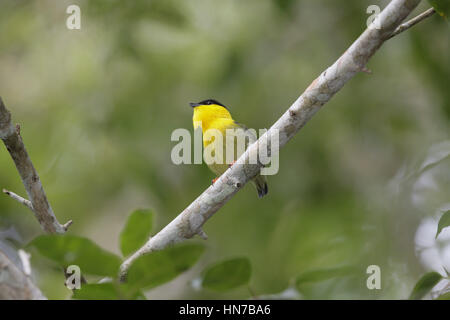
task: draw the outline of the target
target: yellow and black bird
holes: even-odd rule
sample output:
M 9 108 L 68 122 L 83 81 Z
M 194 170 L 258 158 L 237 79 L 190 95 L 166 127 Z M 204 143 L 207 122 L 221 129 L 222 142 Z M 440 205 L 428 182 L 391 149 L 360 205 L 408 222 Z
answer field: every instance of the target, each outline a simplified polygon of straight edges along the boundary
M 234 121 L 227 107 L 216 100 L 212 99 L 208 99 L 197 103 L 190 103 L 190 106 L 194 108 L 193 116 L 194 130 L 201 126 L 203 137 L 203 145 L 205 149 L 212 143 L 212 151 L 218 151 L 217 148 L 221 147 L 224 149 L 219 157 L 219 161 L 211 162 L 207 165 L 218 177 L 226 171 L 242 154 L 249 145 L 257 140 L 255 134 L 247 129 L 245 126 Z M 258 174 L 252 181 L 256 188 L 260 198 L 268 193 L 268 188 L 266 180 L 264 176 Z M 238 148 L 236 145 L 238 140 L 236 136 L 232 137 L 226 133 L 227 129 L 242 129 L 240 130 L 231 130 L 237 135 L 246 135 L 242 140 L 246 141 L 245 148 Z M 219 144 L 219 140 L 213 139 L 205 134 L 209 129 L 215 129 L 220 132 L 223 140 Z M 226 160 L 226 150 L 227 146 L 234 149 L 234 158 L 231 162 Z

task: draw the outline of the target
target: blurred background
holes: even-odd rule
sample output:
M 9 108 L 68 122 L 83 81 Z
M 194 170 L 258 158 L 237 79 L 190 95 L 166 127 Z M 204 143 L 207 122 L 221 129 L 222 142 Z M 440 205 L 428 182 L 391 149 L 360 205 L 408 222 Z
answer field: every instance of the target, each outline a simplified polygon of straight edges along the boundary
M 176 165 L 171 162 L 171 132 L 179 127 L 192 131 L 192 110 L 187 103 L 213 97 L 229 107 L 235 119 L 253 128 L 269 128 L 319 74 L 334 62 L 366 27 L 368 5 L 377 4 L 383 9 L 389 1 L 278 0 L 218 1 L 214 0 L 94 1 L 13 1 L 0 3 L 0 93 L 15 122 L 20 123 L 22 136 L 59 221 L 75 220 L 69 233 L 88 237 L 106 249 L 118 254 L 118 236 L 130 212 L 137 208 L 151 208 L 157 213 L 157 231 L 168 223 L 210 185 L 213 175 L 205 165 Z M 450 95 L 449 30 L 446 21 L 436 15 L 387 42 L 369 62 L 370 75 L 361 73 L 352 79 L 281 151 L 279 174 L 268 177 L 269 195 L 259 200 L 253 187 L 246 186 L 204 226 L 208 237 L 206 253 L 196 267 L 162 287 L 147 292 L 148 298 L 239 298 L 280 293 L 291 287 L 296 276 L 311 270 L 349 266 L 357 268 L 352 276 L 332 279 L 306 286 L 298 297 L 329 299 L 405 299 L 424 271 L 450 269 L 450 236 L 448 230 L 435 239 L 438 217 L 450 207 Z M 196 289 L 191 284 L 204 266 L 218 260 L 238 256 L 249 257 L 253 271 L 250 285 L 223 294 Z M 31 211 L 3 194 L 0 198 L 0 229 L 14 228 L 24 243 L 43 233 Z M 33 255 L 32 263 L 36 283 L 49 298 L 66 299 L 72 294 L 64 286 L 64 274 Z M 25 195 L 21 180 L 5 147 L 0 150 L 0 187 Z M 72 3 L 81 7 L 81 30 L 66 29 L 66 7 Z M 366 286 L 368 265 L 381 267 L 381 290 L 369 290 Z M 424 0 L 414 13 L 420 13 L 431 6 Z

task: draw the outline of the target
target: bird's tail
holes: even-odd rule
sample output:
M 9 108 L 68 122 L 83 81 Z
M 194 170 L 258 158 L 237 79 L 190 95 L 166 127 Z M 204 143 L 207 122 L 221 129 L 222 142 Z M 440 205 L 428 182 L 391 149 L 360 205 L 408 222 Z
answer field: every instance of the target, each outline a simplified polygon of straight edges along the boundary
M 264 176 L 258 175 L 252 181 L 256 188 L 258 193 L 258 197 L 261 198 L 267 194 L 268 192 L 268 186 L 266 180 Z

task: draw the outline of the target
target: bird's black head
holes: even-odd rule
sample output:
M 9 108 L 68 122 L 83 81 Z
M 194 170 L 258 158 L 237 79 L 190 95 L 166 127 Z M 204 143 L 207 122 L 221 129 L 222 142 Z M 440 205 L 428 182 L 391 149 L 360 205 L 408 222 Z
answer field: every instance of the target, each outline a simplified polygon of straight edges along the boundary
M 204 100 L 197 103 L 190 103 L 190 106 L 194 108 L 201 105 L 218 105 L 223 107 L 227 109 L 229 109 L 226 106 L 214 99 L 206 99 L 208 100 Z

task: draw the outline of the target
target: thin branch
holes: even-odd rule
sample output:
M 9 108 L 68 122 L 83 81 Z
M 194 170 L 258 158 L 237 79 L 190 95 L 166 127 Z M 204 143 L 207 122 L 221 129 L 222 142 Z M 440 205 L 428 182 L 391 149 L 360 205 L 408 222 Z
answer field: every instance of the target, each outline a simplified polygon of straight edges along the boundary
M 30 209 L 30 210 L 34 211 L 31 201 L 28 200 L 18 195 L 11 191 L 4 189 L 3 188 L 3 193 L 4 193 L 9 196 L 13 199 L 24 205 Z
M 365 65 L 374 54 L 400 24 L 412 11 L 419 4 L 420 0 L 393 0 L 378 16 L 381 29 L 366 29 L 363 33 L 345 52 L 337 61 L 320 75 L 266 133 L 258 139 L 257 143 L 252 144 L 233 166 L 229 169 L 211 186 L 205 191 L 172 221 L 122 264 L 120 270 L 120 279 L 125 282 L 128 269 L 135 260 L 144 254 L 163 249 L 170 245 L 189 239 L 196 235 L 202 235 L 202 225 L 252 178 L 259 173 L 261 165 L 243 166 L 250 159 L 257 159 L 258 149 L 268 150 L 271 155 L 278 153 L 278 149 L 271 148 L 268 142 L 274 137 L 279 140 L 279 147 L 284 146 L 311 118 L 336 93 L 355 75 L 366 70 Z
M 4 192 L 28 207 L 33 211 L 43 230 L 49 233 L 64 233 L 72 222 L 70 221 L 63 226 L 58 222 L 48 201 L 39 177 L 34 167 L 23 143 L 20 133 L 20 126 L 14 127 L 11 121 L 11 115 L 4 105 L 0 96 L 0 137 L 3 141 L 15 164 L 27 193 L 29 201 L 9 191 Z
M 436 12 L 433 7 L 424 12 L 408 21 L 398 26 L 390 36 L 389 39 L 399 34 L 415 25 L 425 19 L 431 16 Z
M 7 299 L 10 300 L 44 300 L 46 298 L 38 288 L 33 283 L 28 275 L 27 275 L 14 264 L 4 253 L 0 251 L 0 299 L 3 300 Z

